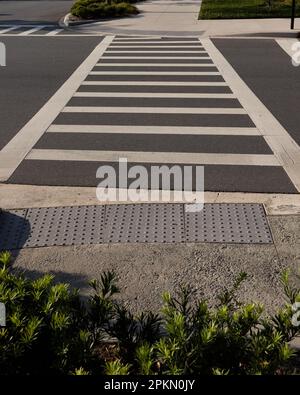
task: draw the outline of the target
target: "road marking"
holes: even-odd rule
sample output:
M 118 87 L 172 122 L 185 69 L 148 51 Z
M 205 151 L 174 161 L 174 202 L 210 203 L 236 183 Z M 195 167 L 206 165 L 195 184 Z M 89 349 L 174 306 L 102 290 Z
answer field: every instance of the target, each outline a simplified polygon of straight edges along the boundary
M 32 149 L 25 160 L 43 160 L 66 161 L 85 161 L 108 162 L 118 162 L 119 158 L 127 158 L 129 163 L 143 163 L 182 164 L 222 165 L 275 166 L 280 166 L 274 155 L 237 154 L 195 153 L 167 152 L 146 152 L 124 151 L 107 151 L 85 150 L 67 150 L 45 149 Z
M 103 34 L 75 34 L 71 33 L 73 34 L 59 34 L 55 35 L 56 38 L 65 37 L 87 37 L 102 37 L 105 35 Z M 4 35 L 7 37 L 16 37 L 16 38 L 20 37 L 20 35 L 21 34 L 8 34 L 10 33 Z M 35 37 L 48 37 L 48 34 L 44 33 L 45 34 L 34 34 L 33 36 Z M 32 37 L 32 34 L 28 36 L 21 36 L 22 37 Z M 1 32 L 0 35 L 2 35 Z
M 202 43 L 208 52 L 224 78 L 247 112 L 275 155 L 278 161 L 283 167 L 296 188 L 300 192 L 300 148 L 289 134 L 272 114 L 249 88 L 216 47 L 210 39 L 201 39 Z
M 95 64 L 111 42 L 114 36 L 106 36 L 101 42 L 84 61 L 71 76 L 51 98 L 40 110 L 16 135 L 0 152 L 0 181 L 6 181 L 12 174 L 26 155 L 39 139 L 51 124 L 66 104 L 72 97 L 74 93 L 79 87 L 81 83 L 86 77 Z
M 155 40 L 151 41 L 128 41 L 124 40 L 120 41 L 114 40 L 111 46 L 115 46 L 115 44 L 139 44 L 137 45 L 144 44 L 159 44 L 165 46 L 165 45 L 174 44 L 195 44 L 195 45 L 199 42 L 197 41 L 178 41 L 174 40 L 170 41 L 165 41 L 161 40 L 159 41 Z M 200 43 L 196 46 L 199 47 L 203 47 Z M 123 47 L 123 45 L 120 46 Z
M 236 98 L 234 94 L 228 93 L 158 93 L 144 92 L 146 93 L 141 92 L 135 93 L 137 92 L 76 92 L 73 97 L 97 97 L 114 98 L 116 97 L 133 98 L 190 98 L 216 99 L 232 99 Z
M 136 51 L 133 49 L 131 50 L 123 50 L 125 51 L 117 50 L 112 50 L 106 51 L 107 55 L 109 53 L 154 53 L 152 54 L 157 53 L 166 54 L 164 53 L 190 54 L 190 56 L 194 54 L 201 54 L 208 53 L 205 51 L 200 51 L 202 50 L 188 52 L 188 48 L 186 51 L 176 51 L 176 49 L 172 50 L 167 50 L 163 51 L 157 50 L 147 50 L 147 49 L 140 51 Z
M 292 58 L 292 56 L 296 53 L 292 49 L 293 44 L 298 43 L 299 43 L 299 40 L 295 39 L 279 39 L 275 40 L 280 47 Z
M 212 59 L 208 56 L 198 57 L 188 56 L 183 56 L 185 57 L 179 56 L 173 56 L 175 57 L 169 56 L 138 56 L 140 57 L 134 56 L 107 56 L 106 54 L 101 58 L 106 59 L 137 59 L 135 60 L 143 59 L 155 59 L 166 60 L 164 59 L 173 60 L 204 60 L 202 59 L 207 60 Z
M 43 25 L 45 26 L 37 26 L 34 28 L 27 30 L 23 32 L 19 33 L 19 36 L 27 36 L 33 33 L 43 29 L 44 28 L 48 26 Z
M 142 44 L 140 45 L 117 45 L 111 44 L 109 48 L 109 49 L 120 48 L 118 49 L 125 48 L 133 48 L 131 49 L 138 48 L 143 48 L 147 50 L 149 49 L 147 48 L 163 48 L 161 49 L 170 48 L 175 48 L 173 49 L 179 48 L 183 48 L 187 49 L 187 50 L 191 48 L 195 48 L 199 49 L 199 52 L 205 52 L 202 45 L 188 45 L 190 46 L 182 45 L 177 45 L 171 46 L 166 44 L 160 45 L 146 45 L 146 46 Z
M 117 62 L 119 63 L 98 63 L 94 66 L 97 67 L 107 67 L 105 66 L 112 67 L 118 67 L 122 66 L 133 67 L 145 67 L 154 66 L 173 67 L 194 67 L 192 68 L 199 67 L 217 67 L 212 63 L 201 63 L 197 64 L 193 63 L 175 63 L 171 64 L 165 63 L 123 63 Z
M 162 41 L 162 37 L 160 36 L 154 35 L 148 36 L 148 34 L 145 38 L 145 36 L 134 36 L 120 37 L 116 36 L 113 42 L 117 42 L 120 41 L 122 42 L 127 40 L 131 42 L 131 41 L 135 41 L 140 42 L 140 41 L 145 42 L 143 41 L 147 42 L 147 40 L 158 40 Z M 173 38 L 176 39 L 178 38 Z
M 272 133 L 268 134 L 270 135 L 264 136 L 264 137 L 270 147 L 272 144 L 272 149 L 275 155 L 282 158 L 282 160 L 286 163 L 290 163 L 292 160 L 292 163 L 296 164 L 297 162 L 300 166 L 299 146 L 292 139 L 292 141 L 286 136 L 276 135 L 272 135 Z
M 147 113 L 154 114 L 152 113 L 165 114 L 247 114 L 243 108 L 194 108 L 164 107 L 111 107 L 105 106 L 101 107 L 87 106 L 67 106 L 61 110 L 65 113 L 132 113 Z
M 33 28 L 41 25 L 31 24 L 21 24 L 17 25 L 5 24 L 1 24 L 0 26 L 7 27 L 16 26 L 14 27 L 21 28 L 25 28 L 23 27 L 27 28 L 28 27 Z M 48 25 L 46 26 L 50 26 L 50 27 L 54 25 Z
M 10 26 L 10 27 L 0 30 L 0 34 L 5 34 L 7 32 L 18 29 L 20 27 L 18 26 Z
M 57 37 L 55 38 L 62 37 L 103 37 L 103 34 L 58 34 L 53 36 Z M 15 38 L 22 37 L 48 37 L 48 33 L 40 34 L 39 33 L 37 34 L 24 36 L 20 36 L 20 34 L 8 34 L 10 33 L 4 35 L 7 37 L 17 37 Z M 1 32 L 0 35 L 2 35 Z
M 111 71 L 92 71 L 88 74 L 91 75 L 121 75 L 119 76 L 126 75 L 176 75 L 180 76 L 185 75 L 193 76 L 212 75 L 210 76 L 220 75 L 220 72 L 179 72 L 167 71 L 163 72 L 159 71 Z
M 131 134 L 149 134 L 194 135 L 218 135 L 241 136 L 261 136 L 260 132 L 256 128 L 252 127 L 202 127 L 198 126 L 194 127 L 186 127 L 153 126 L 131 126 L 99 125 L 68 125 L 52 124 L 47 131 L 51 133 L 108 133 L 112 134 L 116 133 Z
M 45 35 L 47 36 L 54 36 L 63 31 L 65 30 L 63 29 L 55 29 L 57 30 L 50 31 L 50 32 Z
M 143 85 L 158 86 L 178 86 L 182 87 L 183 86 L 187 87 L 202 86 L 228 86 L 226 82 L 196 82 L 192 82 L 170 81 L 112 81 L 114 80 L 109 81 L 105 80 L 107 81 L 83 81 L 81 85 L 87 85 L 91 86 L 96 85 L 101 85 L 99 86 L 106 85 L 112 86 L 119 85 L 124 85 L 128 86 L 133 85 L 135 86 L 140 85 L 145 86 Z

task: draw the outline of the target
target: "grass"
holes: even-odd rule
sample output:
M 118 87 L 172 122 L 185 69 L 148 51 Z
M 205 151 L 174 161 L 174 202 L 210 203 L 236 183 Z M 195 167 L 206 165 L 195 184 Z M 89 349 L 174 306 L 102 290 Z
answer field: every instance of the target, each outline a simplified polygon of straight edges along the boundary
M 255 18 L 283 18 L 291 16 L 291 8 L 292 0 L 203 0 L 199 15 L 199 19 L 232 19 Z M 300 15 L 300 1 L 297 0 L 297 6 L 296 11 L 298 18 Z

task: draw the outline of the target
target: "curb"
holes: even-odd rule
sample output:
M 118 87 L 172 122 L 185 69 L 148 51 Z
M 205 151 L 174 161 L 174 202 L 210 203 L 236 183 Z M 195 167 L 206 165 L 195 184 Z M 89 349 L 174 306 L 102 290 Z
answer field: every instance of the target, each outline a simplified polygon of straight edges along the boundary
M 69 21 L 68 19 L 70 15 L 70 13 L 67 14 L 63 17 L 60 19 L 58 23 L 61 28 L 65 28 L 69 26 Z
M 0 184 L 1 204 L 3 209 L 19 209 L 23 208 L 72 206 L 85 205 L 99 205 L 104 204 L 96 198 L 96 187 L 44 186 L 21 185 L 15 184 Z M 256 203 L 263 204 L 267 215 L 269 216 L 280 215 L 300 215 L 300 194 L 275 194 L 232 192 L 205 192 L 204 197 L 205 203 Z M 128 204 L 133 202 L 125 201 L 115 202 L 121 204 Z M 159 201 L 148 201 L 154 203 L 159 203 Z M 176 203 L 182 203 L 182 201 L 176 201 Z M 116 204 L 113 201 L 109 204 Z
M 85 25 L 94 23 L 104 21 L 104 19 L 97 19 L 85 20 L 73 21 L 70 19 L 72 15 L 71 13 L 67 13 L 59 22 L 59 26 L 63 28 L 66 28 L 74 26 Z

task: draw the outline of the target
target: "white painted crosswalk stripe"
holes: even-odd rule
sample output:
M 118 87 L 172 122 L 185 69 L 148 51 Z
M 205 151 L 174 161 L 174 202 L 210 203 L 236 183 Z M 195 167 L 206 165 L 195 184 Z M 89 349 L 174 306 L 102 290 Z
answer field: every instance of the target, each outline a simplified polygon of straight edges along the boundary
M 243 108 L 187 108 L 169 107 L 171 108 L 163 107 L 100 107 L 86 106 L 88 107 L 80 106 L 66 106 L 61 112 L 68 113 L 134 113 L 144 113 L 173 114 L 247 114 Z
M 129 48 L 133 49 L 138 48 L 144 48 L 146 51 L 149 48 L 169 49 L 183 48 L 187 49 L 196 48 L 201 52 L 205 51 L 201 45 L 188 45 L 190 46 L 182 45 L 173 45 L 171 46 L 166 44 L 154 45 L 146 45 L 142 44 L 140 45 L 111 45 L 109 51 L 110 53 L 111 49 L 113 49 L 117 48 L 118 49 L 125 48 Z
M 120 62 L 116 63 L 97 63 L 96 66 L 99 67 L 123 67 L 121 66 L 130 67 L 152 67 L 160 66 L 169 67 L 171 68 L 171 72 L 173 67 L 188 67 L 186 68 L 193 67 L 193 68 L 200 67 L 217 67 L 212 63 L 171 63 L 173 64 L 165 63 L 150 63 L 152 62 L 146 63 L 127 63 Z
M 64 37 L 72 37 L 95 36 L 99 37 L 104 35 L 101 33 L 78 33 L 75 31 L 68 31 L 66 35 L 64 32 L 64 29 L 56 25 L 44 25 L 28 24 L 10 25 L 0 24 L 0 35 L 10 36 L 17 37 L 21 36 L 22 37 L 32 37 L 30 36 L 39 37 L 47 37 L 51 36 Z M 17 33 L 16 30 L 21 30 Z
M 34 33 L 47 27 L 48 26 L 37 26 L 37 27 L 30 29 L 20 33 L 19 35 L 22 36 L 26 36 Z
M 192 44 L 197 45 L 198 42 L 196 41 L 180 41 L 172 40 L 164 41 L 165 40 L 142 41 L 138 40 L 140 41 L 129 40 L 125 39 L 120 41 L 115 39 L 110 47 L 115 47 L 115 44 L 148 44 L 159 44 L 163 46 L 165 45 L 174 44 L 181 44 L 179 45 Z M 200 43 L 200 46 L 198 43 L 198 47 L 203 47 Z M 122 47 L 126 45 L 121 45 Z
M 91 70 L 90 75 L 116 75 L 120 76 L 125 75 L 167 75 L 165 76 L 171 75 L 175 75 L 182 76 L 186 75 L 193 76 L 211 76 L 220 75 L 220 72 L 210 72 L 212 71 L 204 72 L 191 72 L 187 71 L 183 72 L 171 71 L 92 71 Z
M 56 27 L 52 25 L 41 25 L 25 24 L 21 24 L 19 25 L 7 25 L 5 29 L 0 30 L 0 35 L 4 35 L 23 36 L 29 36 L 33 34 L 38 32 L 43 34 L 44 35 L 49 31 L 47 30 L 42 30 L 44 29 L 48 29 L 52 27 L 54 31 L 55 28 L 56 30 Z M 25 30 L 18 32 L 13 32 L 16 30 Z M 0 29 L 2 26 L 6 26 L 4 25 L 0 25 Z M 9 34 L 12 33 L 14 34 Z
M 191 98 L 212 99 L 232 99 L 237 97 L 230 93 L 163 93 L 141 92 L 137 92 L 139 93 L 133 92 L 76 92 L 73 97 L 91 97 L 98 98 L 96 97 L 107 98 L 114 98 L 118 97 L 127 98 Z
M 198 60 L 198 61 L 211 59 L 210 58 L 209 56 L 202 56 L 200 57 L 192 56 L 145 56 L 107 56 L 108 51 L 103 58 L 104 59 L 114 59 L 118 60 L 125 59 L 123 60 L 130 59 L 137 59 L 135 60 L 141 59 L 145 59 L 152 60 L 156 59 L 163 60 Z
M 148 34 L 145 38 L 145 36 L 138 36 L 140 37 L 134 36 L 120 37 L 116 36 L 113 41 L 114 42 L 116 42 L 121 41 L 119 42 L 128 41 L 133 42 L 137 41 L 138 42 L 142 41 L 143 42 L 147 42 L 147 40 L 160 40 L 161 42 L 161 36 L 154 35 L 148 36 Z M 195 39 L 194 42 L 197 42 Z M 178 38 L 174 38 L 174 40 L 176 39 Z
M 118 162 L 119 158 L 127 158 L 129 163 L 151 163 L 174 164 L 178 163 L 182 164 L 223 165 L 236 165 L 245 166 L 249 165 L 262 166 L 278 166 L 279 164 L 274 155 L 236 154 L 228 154 L 202 153 L 161 152 L 146 152 L 124 151 L 107 151 L 85 150 L 68 150 L 46 149 L 32 149 L 25 159 L 30 160 L 51 160 L 74 161 L 86 161 L 109 162 Z
M 14 30 L 18 29 L 18 26 L 10 26 L 12 27 L 8 27 L 4 29 L 2 29 L 0 30 L 0 34 L 4 34 Z
M 157 134 L 180 135 L 217 135 L 240 136 L 259 136 L 261 135 L 258 129 L 254 127 L 203 127 L 199 126 L 193 127 L 182 126 L 184 127 L 168 126 L 139 126 L 133 125 L 129 127 L 128 126 L 110 125 L 68 125 L 52 124 L 47 131 L 47 133 L 99 133 L 107 133 L 114 134 L 118 133 L 129 134 Z
M 184 86 L 186 87 L 203 86 L 209 87 L 214 86 L 228 86 L 225 82 L 219 81 L 221 82 L 207 81 L 209 82 L 195 81 L 190 82 L 174 81 L 118 81 L 110 80 L 106 79 L 105 81 L 92 81 L 88 80 L 84 81 L 81 85 L 96 86 L 98 85 L 103 86 L 113 86 L 117 85 L 122 86 L 132 86 L 130 85 L 137 86 L 175 86 L 181 87 Z
M 186 54 L 190 54 L 190 57 L 192 54 L 199 53 L 203 54 L 207 52 L 199 49 L 198 51 L 188 51 L 189 47 L 186 47 L 186 51 L 180 51 L 175 48 L 172 50 L 163 50 L 163 47 L 160 51 L 159 49 L 154 50 L 150 50 L 145 47 L 144 46 L 145 49 L 141 51 L 134 50 L 134 47 L 133 49 L 123 50 L 110 50 L 106 52 L 110 54 L 113 53 L 148 53 L 159 54 L 159 53 L 163 54 L 167 53 Z
M 46 36 L 54 36 L 60 33 L 61 32 L 63 32 L 63 29 L 55 29 L 57 30 L 53 30 L 46 34 Z

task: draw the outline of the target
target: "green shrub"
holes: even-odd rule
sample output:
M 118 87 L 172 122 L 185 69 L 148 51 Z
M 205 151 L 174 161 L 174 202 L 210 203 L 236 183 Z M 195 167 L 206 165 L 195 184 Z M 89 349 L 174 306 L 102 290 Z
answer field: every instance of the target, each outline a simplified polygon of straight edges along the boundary
M 92 343 L 90 335 L 85 326 L 86 313 L 76 291 L 71 290 L 67 284 L 53 284 L 53 276 L 46 275 L 33 281 L 27 279 L 20 275 L 11 273 L 8 266 L 10 258 L 8 253 L 2 253 L 0 257 L 0 266 L 2 262 L 0 273 L 0 301 L 6 304 L 7 318 L 7 327 L 0 329 L 0 372 L 8 374 L 29 374 L 56 373 L 66 373 L 76 368 L 78 364 L 86 364 L 91 357 L 89 353 Z
M 96 19 L 125 16 L 137 14 L 139 13 L 138 9 L 130 3 L 134 3 L 136 1 L 124 1 L 118 0 L 114 1 L 96 0 L 79 0 L 71 7 L 71 13 L 75 16 L 79 17 L 83 19 Z
M 299 290 L 289 286 L 287 272 L 282 277 L 283 286 L 289 302 L 273 316 L 266 316 L 261 305 L 252 303 L 243 305 L 236 300 L 235 293 L 241 283 L 247 276 L 242 272 L 231 288 L 224 291 L 218 298 L 218 302 L 215 308 L 209 308 L 205 300 L 195 300 L 193 291 L 188 287 L 181 287 L 175 297 L 166 292 L 163 297 L 164 305 L 161 316 L 148 312 L 135 316 L 114 297 L 119 291 L 115 274 L 110 272 L 102 274 L 101 279 L 89 282 L 93 291 L 86 304 L 82 303 L 76 290 L 72 290 L 67 284 L 55 284 L 53 276 L 46 275 L 35 280 L 30 280 L 20 273 L 12 271 L 10 267 L 10 255 L 4 252 L 0 256 L 0 302 L 5 303 L 7 311 L 7 326 L 0 329 L 0 374 L 50 374 L 54 375 L 121 374 L 203 374 L 207 375 L 222 374 L 261 374 L 265 375 L 291 373 L 294 354 L 287 343 L 299 333 L 299 328 L 292 325 L 292 304 L 300 300 Z

